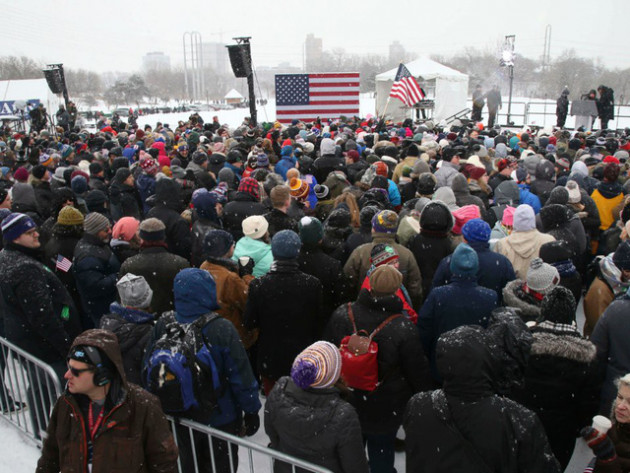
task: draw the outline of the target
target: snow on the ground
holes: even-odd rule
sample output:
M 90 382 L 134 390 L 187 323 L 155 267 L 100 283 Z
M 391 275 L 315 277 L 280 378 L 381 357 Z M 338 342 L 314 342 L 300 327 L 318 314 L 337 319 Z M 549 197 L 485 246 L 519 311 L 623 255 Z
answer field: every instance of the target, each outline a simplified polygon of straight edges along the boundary
M 33 441 L 23 435 L 12 425 L 4 419 L 0 418 L 0 438 L 2 441 L 0 444 L 0 457 L 4 466 L 3 471 L 10 471 L 13 473 L 31 473 L 35 471 L 40 452 Z

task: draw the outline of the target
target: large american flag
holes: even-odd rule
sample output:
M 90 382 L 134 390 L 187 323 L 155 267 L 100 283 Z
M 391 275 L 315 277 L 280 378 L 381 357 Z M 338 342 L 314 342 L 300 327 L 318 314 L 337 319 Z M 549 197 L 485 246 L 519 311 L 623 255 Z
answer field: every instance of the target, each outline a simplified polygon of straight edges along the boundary
M 322 119 L 336 119 L 342 115 L 351 116 L 359 114 L 360 73 L 321 73 L 319 74 L 279 74 L 275 76 L 276 94 L 276 119 L 282 123 L 289 123 L 295 119 L 311 122 L 318 117 Z
M 390 97 L 398 98 L 399 99 L 408 106 L 411 107 L 425 97 L 425 95 L 416 80 L 411 74 L 409 70 L 401 63 L 399 67 L 390 92 Z

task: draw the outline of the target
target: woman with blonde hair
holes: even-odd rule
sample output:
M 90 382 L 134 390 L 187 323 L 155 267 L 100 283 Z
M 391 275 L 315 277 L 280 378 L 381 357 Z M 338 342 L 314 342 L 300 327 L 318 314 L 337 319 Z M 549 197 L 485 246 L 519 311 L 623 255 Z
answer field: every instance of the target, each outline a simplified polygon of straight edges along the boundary
M 352 193 L 348 192 L 342 192 L 334 201 L 333 210 L 340 206 L 341 204 L 345 204 L 350 213 L 352 229 L 358 229 L 360 225 L 360 210 L 357 201 L 355 197 Z

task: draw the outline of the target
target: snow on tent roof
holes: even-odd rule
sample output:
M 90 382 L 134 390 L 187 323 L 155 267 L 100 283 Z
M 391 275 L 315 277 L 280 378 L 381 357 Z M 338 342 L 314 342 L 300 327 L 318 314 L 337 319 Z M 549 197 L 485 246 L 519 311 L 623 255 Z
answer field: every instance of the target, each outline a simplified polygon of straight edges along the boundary
M 224 98 L 227 99 L 243 99 L 243 97 L 239 92 L 234 89 L 231 89 L 225 96 Z
M 467 80 L 468 76 L 456 70 L 441 64 L 426 57 L 421 57 L 413 61 L 405 64 L 407 68 L 414 77 L 420 77 L 425 80 L 431 80 L 440 77 L 464 80 Z M 394 81 L 398 68 L 398 66 L 392 69 L 376 75 L 376 81 L 390 80 Z

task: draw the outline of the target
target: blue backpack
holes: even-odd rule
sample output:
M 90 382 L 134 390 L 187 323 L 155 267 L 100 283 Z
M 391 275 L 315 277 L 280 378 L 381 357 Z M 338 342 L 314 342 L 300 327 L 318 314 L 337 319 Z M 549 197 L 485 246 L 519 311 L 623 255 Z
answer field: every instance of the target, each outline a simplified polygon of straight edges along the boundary
M 217 367 L 210 353 L 211 345 L 202 330 L 220 315 L 213 313 L 205 314 L 190 324 L 184 325 L 177 322 L 172 311 L 161 316 L 156 327 L 157 339 L 147 350 L 142 377 L 145 388 L 160 399 L 164 412 L 168 414 L 180 415 L 194 409 L 203 412 L 211 412 L 216 406 L 221 384 L 219 379 Z

